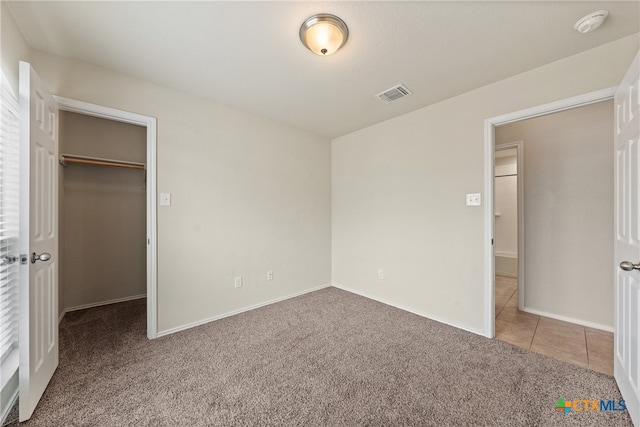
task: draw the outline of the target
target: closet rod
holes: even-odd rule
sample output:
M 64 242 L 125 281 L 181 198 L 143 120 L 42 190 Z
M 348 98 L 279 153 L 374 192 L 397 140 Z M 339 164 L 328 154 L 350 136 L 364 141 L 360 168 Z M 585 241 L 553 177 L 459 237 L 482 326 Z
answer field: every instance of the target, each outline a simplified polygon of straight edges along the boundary
M 67 154 L 63 154 L 61 158 L 60 162 L 64 167 L 69 163 L 75 163 L 96 165 L 117 167 L 133 169 L 146 170 L 146 165 L 143 163 L 131 162 L 109 159 L 91 157 L 79 156 Z

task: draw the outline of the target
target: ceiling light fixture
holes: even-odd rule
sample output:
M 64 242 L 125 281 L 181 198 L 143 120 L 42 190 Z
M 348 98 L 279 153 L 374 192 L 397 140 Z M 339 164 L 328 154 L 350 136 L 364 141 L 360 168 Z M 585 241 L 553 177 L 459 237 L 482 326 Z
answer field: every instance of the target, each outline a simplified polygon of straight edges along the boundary
M 592 31 L 596 29 L 601 26 L 601 25 L 607 17 L 609 13 L 607 10 L 601 10 L 589 14 L 577 21 L 574 27 L 577 31 L 584 34 Z
M 333 54 L 345 44 L 348 38 L 348 29 L 344 21 L 338 17 L 330 14 L 317 14 L 307 19 L 302 25 L 299 32 L 300 39 L 305 46 L 314 53 L 321 56 L 327 56 Z

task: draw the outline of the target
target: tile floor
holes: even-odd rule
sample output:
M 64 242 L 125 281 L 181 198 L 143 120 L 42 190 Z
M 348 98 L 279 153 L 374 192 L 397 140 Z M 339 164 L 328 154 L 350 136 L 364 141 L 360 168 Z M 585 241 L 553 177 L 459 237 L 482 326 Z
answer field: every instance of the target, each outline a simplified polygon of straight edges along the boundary
M 613 376 L 613 334 L 599 330 L 519 311 L 518 306 L 517 279 L 503 276 L 496 276 L 495 287 L 496 339 L 573 364 L 608 374 Z

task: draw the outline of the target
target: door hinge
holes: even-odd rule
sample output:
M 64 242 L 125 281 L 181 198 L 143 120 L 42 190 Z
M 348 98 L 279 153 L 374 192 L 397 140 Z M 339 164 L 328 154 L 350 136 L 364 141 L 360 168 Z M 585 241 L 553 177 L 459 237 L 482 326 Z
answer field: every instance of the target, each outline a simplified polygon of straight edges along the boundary
M 494 243 L 494 239 L 491 239 L 491 244 L 493 247 Z

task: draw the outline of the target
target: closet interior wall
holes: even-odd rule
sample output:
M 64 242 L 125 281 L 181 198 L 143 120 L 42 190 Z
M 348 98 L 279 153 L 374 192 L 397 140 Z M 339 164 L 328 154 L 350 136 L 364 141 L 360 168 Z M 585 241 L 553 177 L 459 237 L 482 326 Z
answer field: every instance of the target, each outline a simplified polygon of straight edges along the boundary
M 146 290 L 146 204 L 145 171 L 108 166 L 69 163 L 60 167 L 59 204 L 60 243 L 59 314 L 76 309 L 145 296 Z M 64 154 L 146 163 L 146 129 L 143 127 L 61 110 L 59 131 L 60 157 Z

